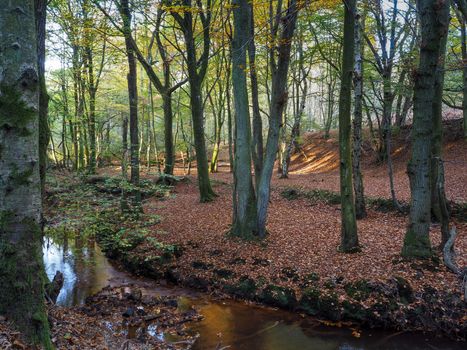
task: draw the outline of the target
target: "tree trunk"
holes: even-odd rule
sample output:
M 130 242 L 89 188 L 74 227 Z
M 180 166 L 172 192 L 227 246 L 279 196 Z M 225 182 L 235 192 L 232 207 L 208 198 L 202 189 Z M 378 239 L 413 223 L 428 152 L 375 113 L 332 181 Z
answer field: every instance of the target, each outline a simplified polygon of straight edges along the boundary
M 256 70 L 256 57 L 254 13 L 253 3 L 250 3 L 248 10 L 250 17 L 247 25 L 249 29 L 249 40 L 247 44 L 248 46 L 248 51 L 250 74 L 250 79 L 253 117 L 253 132 L 252 153 L 252 157 L 254 165 L 256 186 L 257 186 L 261 175 L 263 160 L 263 133 L 262 122 L 259 103 L 258 82 Z
M 287 100 L 287 93 L 286 89 L 287 85 L 288 70 L 290 61 L 291 42 L 295 29 L 299 9 L 296 0 L 291 0 L 284 16 L 281 21 L 283 26 L 277 49 L 278 55 L 277 64 L 271 55 L 270 62 L 272 73 L 272 84 L 269 127 L 265 154 L 260 178 L 257 189 L 257 234 L 261 237 L 266 236 L 266 224 L 270 195 L 270 184 L 277 152 L 282 116 Z M 274 51 L 269 54 L 274 56 Z
M 307 73 L 303 65 L 304 61 L 303 52 L 303 42 L 301 37 L 298 44 L 298 61 L 299 59 L 298 75 L 296 84 L 296 94 L 297 106 L 293 108 L 295 112 L 294 121 L 291 132 L 290 139 L 286 147 L 285 153 L 283 158 L 281 178 L 288 178 L 289 166 L 293 148 L 298 149 L 297 139 L 300 134 L 300 127 L 305 108 L 308 89 Z
M 229 163 L 229 170 L 231 173 L 233 172 L 234 162 L 233 148 L 232 121 L 231 98 L 230 82 L 231 72 L 231 58 L 227 63 L 227 92 L 226 96 L 227 108 L 227 123 L 228 141 Z
M 462 59 L 464 63 L 463 70 L 463 120 L 464 134 L 464 138 L 467 139 L 467 64 L 465 64 L 467 61 L 467 56 L 466 33 L 466 23 L 467 19 L 464 17 L 462 17 L 461 24 L 461 39 L 462 55 Z
M 37 49 L 38 63 L 39 93 L 39 157 L 40 167 L 41 189 L 42 199 L 45 195 L 45 185 L 47 162 L 47 149 L 50 137 L 50 132 L 47 118 L 48 116 L 48 105 L 49 97 L 47 93 L 45 77 L 45 49 L 46 27 L 46 7 L 47 5 L 46 0 L 34 0 L 36 17 Z
M 0 315 L 6 316 L 30 341 L 47 349 L 53 348 L 49 335 L 49 326 L 44 301 L 44 272 L 42 251 L 41 216 L 42 211 L 39 151 L 39 120 L 41 80 L 39 76 L 34 7 L 34 1 L 10 0 L 0 6 L 0 67 L 4 67 L 0 76 L 0 273 L 0 284 L 2 288 L 0 295 Z
M 165 153 L 165 164 L 164 173 L 167 174 L 173 175 L 174 166 L 175 160 L 175 151 L 173 143 L 173 120 L 172 103 L 172 99 L 171 94 L 162 94 L 163 101 L 164 119 L 164 131 Z
M 249 15 L 249 5 L 247 0 L 233 0 L 234 34 L 232 42 L 232 77 L 235 111 L 235 123 L 236 127 L 235 140 L 234 185 L 234 203 L 233 222 L 231 232 L 234 235 L 244 238 L 248 238 L 254 236 L 256 232 L 256 207 L 252 176 L 251 175 L 251 133 L 246 76 L 245 68 L 246 66 L 246 53 L 249 37 L 248 33 Z
M 354 252 L 359 250 L 359 245 L 357 231 L 355 208 L 352 185 L 351 135 L 351 94 L 352 76 L 354 60 L 354 33 L 355 29 L 354 14 L 356 10 L 355 0 L 349 0 L 345 3 L 344 28 L 344 37 L 341 86 L 339 102 L 339 144 L 340 166 L 340 183 L 341 205 L 341 244 L 340 249 L 344 252 Z
M 440 38 L 440 48 L 438 64 L 436 72 L 434 87 L 433 110 L 432 135 L 431 154 L 431 213 L 435 219 L 445 227 L 449 225 L 449 217 L 446 218 L 443 214 L 443 209 L 444 205 L 447 201 L 444 191 L 444 175 L 441 179 L 439 172 L 442 167 L 440 165 L 443 161 L 443 136 L 442 113 L 442 104 L 444 80 L 445 62 L 447 39 L 447 29 Z M 449 238 L 449 229 L 442 229 L 442 241 L 441 246 L 444 246 Z M 444 17 L 438 20 L 449 23 L 450 15 L 448 6 L 447 13 L 442 13 Z M 443 183 L 440 185 L 440 179 Z
M 130 111 L 129 129 L 130 137 L 130 182 L 135 187 L 139 186 L 139 144 L 138 121 L 138 111 L 137 80 L 136 60 L 134 54 L 133 48 L 130 37 L 131 31 L 131 9 L 130 11 L 128 0 L 121 0 L 121 6 L 120 10 L 124 25 L 126 50 L 128 62 L 129 72 L 127 76 Z M 135 188 L 133 191 L 133 205 L 136 210 L 141 210 L 141 193 Z
M 353 131 L 353 149 L 352 168 L 354 180 L 353 184 L 355 196 L 355 210 L 357 219 L 361 219 L 367 216 L 365 203 L 364 192 L 363 179 L 360 160 L 361 160 L 362 136 L 362 123 L 363 115 L 362 110 L 363 88 L 363 53 L 362 32 L 364 29 L 364 25 L 365 17 L 362 20 L 356 5 L 354 17 L 355 24 L 354 41 L 355 46 L 354 49 L 355 57 L 354 74 L 353 78 L 354 84 L 354 108 Z
M 443 23 L 444 14 L 449 8 L 449 1 L 428 0 L 416 3 L 420 15 L 421 29 L 421 41 L 419 66 L 415 76 L 413 130 L 412 135 L 412 156 L 408 166 L 411 191 L 411 205 L 408 226 L 401 255 L 414 258 L 427 258 L 432 254 L 429 235 L 431 201 L 430 180 L 430 171 L 432 139 L 433 113 L 433 100 L 435 96 L 435 87 L 437 67 L 440 53 L 441 39 L 447 29 L 447 21 Z
M 128 118 L 125 116 L 122 121 L 122 153 L 121 168 L 123 181 L 126 183 L 128 179 L 127 167 L 128 165 Z M 129 210 L 129 206 L 127 200 L 128 195 L 125 189 L 126 186 L 122 186 L 121 201 L 121 212 L 125 212 Z
M 201 1 L 195 4 L 200 11 L 200 20 L 203 26 L 203 51 L 199 60 L 197 59 L 193 15 L 192 11 L 185 11 L 183 16 L 176 13 L 171 13 L 182 28 L 185 43 L 188 80 L 190 87 L 190 103 L 192 119 L 192 126 L 194 137 L 194 143 L 196 152 L 198 185 L 200 194 L 200 202 L 208 202 L 213 200 L 216 195 L 212 188 L 210 183 L 204 131 L 204 116 L 202 92 L 201 86 L 205 76 L 208 64 L 209 57 L 210 37 L 210 28 L 211 14 L 210 1 L 207 9 L 201 8 Z M 188 7 L 192 6 L 192 0 L 184 0 L 183 4 Z

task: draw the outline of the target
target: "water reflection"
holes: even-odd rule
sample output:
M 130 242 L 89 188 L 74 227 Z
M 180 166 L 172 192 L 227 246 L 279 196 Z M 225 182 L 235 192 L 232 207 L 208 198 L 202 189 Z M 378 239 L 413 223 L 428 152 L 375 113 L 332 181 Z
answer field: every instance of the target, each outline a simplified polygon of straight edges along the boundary
M 59 244 L 51 238 L 45 239 L 43 250 L 46 273 L 51 280 L 57 271 L 61 271 L 64 275 L 64 285 L 57 299 L 57 304 L 67 306 L 83 304 L 86 298 L 90 295 L 97 292 L 104 287 L 109 284 L 109 278 L 112 277 L 111 272 L 113 269 L 94 241 L 90 240 L 83 242 L 83 239 L 77 236 L 72 239 L 65 235 L 62 243 Z
M 442 339 L 436 339 L 415 333 L 394 333 L 378 331 L 362 331 L 360 338 L 352 337 L 352 330 L 344 328 L 326 327 L 309 318 L 301 318 L 294 314 L 278 310 L 273 310 L 234 302 L 212 303 L 205 304 L 201 308 L 201 313 L 205 316 L 204 320 L 193 325 L 192 329 L 201 334 L 194 346 L 193 350 L 210 350 L 220 348 L 232 350 L 370 350 L 419 350 L 432 349 L 455 350 L 465 349 L 465 343 L 459 343 Z

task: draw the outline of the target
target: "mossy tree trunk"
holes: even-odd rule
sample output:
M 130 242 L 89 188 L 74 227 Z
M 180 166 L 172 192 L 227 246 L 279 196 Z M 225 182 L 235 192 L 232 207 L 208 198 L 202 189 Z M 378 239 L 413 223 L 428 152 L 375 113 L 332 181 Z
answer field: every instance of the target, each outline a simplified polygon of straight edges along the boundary
M 39 104 L 40 84 L 37 51 L 34 1 L 10 0 L 0 6 L 0 84 L 0 285 L 2 289 L 0 295 L 0 315 L 6 316 L 33 343 L 40 344 L 47 349 L 52 349 L 49 333 L 49 327 L 44 302 L 44 279 L 45 274 L 42 258 L 42 238 L 40 225 L 42 208 L 41 199 L 39 149 Z
M 354 59 L 354 34 L 355 28 L 354 15 L 356 7 L 356 0 L 349 0 L 345 2 L 344 27 L 344 37 L 341 79 L 341 85 L 339 103 L 339 144 L 340 166 L 340 182 L 341 204 L 341 244 L 340 249 L 344 252 L 353 252 L 359 249 L 357 230 L 354 197 L 353 199 L 352 176 L 351 143 L 351 96 L 352 78 Z
M 444 13 L 449 6 L 449 1 L 443 0 L 427 0 L 417 3 L 417 10 L 420 15 L 421 29 L 421 41 L 419 66 L 415 75 L 414 102 L 412 142 L 412 156 L 408 165 L 411 193 L 411 206 L 409 218 L 409 224 L 405 236 L 402 252 L 403 256 L 414 258 L 428 258 L 432 253 L 429 233 L 431 218 L 431 178 L 430 174 L 432 143 L 433 111 L 433 101 L 435 97 L 435 87 L 438 63 L 440 55 L 442 37 L 447 29 L 448 23 Z
M 244 238 L 248 238 L 254 236 L 257 227 L 256 222 L 256 209 L 255 196 L 251 171 L 251 132 L 246 75 L 246 53 L 248 45 L 249 35 L 248 26 L 249 28 L 250 7 L 247 0 L 233 0 L 234 33 L 232 43 L 232 78 L 235 112 L 235 123 L 236 127 L 235 138 L 234 185 L 234 203 L 233 222 L 231 232 L 234 235 Z

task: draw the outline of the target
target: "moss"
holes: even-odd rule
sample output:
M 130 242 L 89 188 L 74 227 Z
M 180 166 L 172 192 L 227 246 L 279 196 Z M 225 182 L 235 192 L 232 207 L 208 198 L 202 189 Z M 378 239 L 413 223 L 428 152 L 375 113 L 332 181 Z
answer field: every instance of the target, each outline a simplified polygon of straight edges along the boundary
M 359 301 L 363 301 L 367 299 L 370 295 L 371 291 L 371 288 L 366 280 L 360 280 L 353 283 L 348 283 L 344 285 L 344 290 L 346 291 L 347 295 L 354 299 Z
M 261 300 L 267 304 L 283 308 L 287 308 L 291 309 L 295 307 L 297 303 L 296 297 L 294 292 L 292 289 L 284 287 L 274 285 L 270 284 L 264 289 L 261 294 Z
M 270 261 L 267 259 L 260 258 L 254 257 L 253 260 L 253 265 L 256 265 L 266 267 L 270 265 Z
M 338 299 L 336 293 L 329 293 L 331 294 L 322 295 L 319 305 L 320 315 L 332 321 L 336 321 L 340 320 L 341 316 L 341 312 Z
M 18 131 L 20 136 L 26 136 L 30 134 L 27 128 L 28 124 L 33 120 L 37 113 L 34 109 L 29 107 L 23 100 L 21 94 L 16 87 L 4 84 L 0 84 L 0 129 L 10 130 L 14 129 Z
M 342 317 L 353 321 L 365 322 L 367 319 L 367 312 L 363 306 L 361 304 L 357 303 L 352 303 L 346 300 L 342 302 L 343 311 L 342 316 Z
M 5 211 L 0 211 L 0 232 L 5 231 L 10 222 L 14 215 L 14 212 L 9 210 L 3 210 Z
M 304 311 L 308 314 L 314 316 L 318 315 L 320 310 L 320 297 L 321 293 L 317 288 L 309 287 L 311 288 L 306 288 L 303 292 L 298 306 L 300 310 Z
M 9 177 L 13 186 L 19 187 L 20 186 L 27 186 L 30 182 L 29 178 L 33 175 L 33 171 L 34 169 L 32 165 L 29 169 L 28 169 L 22 172 L 19 172 L 17 167 L 14 163 L 11 166 L 12 171 Z
M 291 188 L 286 188 L 281 192 L 281 196 L 286 199 L 290 200 L 294 200 L 300 198 L 301 194 L 297 189 Z
M 416 234 L 410 227 L 406 234 L 404 239 L 404 243 L 402 251 L 402 256 L 409 258 L 416 258 L 420 259 L 429 258 L 432 256 L 431 242 L 430 244 L 429 236 L 421 236 Z
M 284 277 L 283 279 L 287 280 L 289 279 L 295 282 L 296 282 L 299 280 L 299 276 L 296 269 L 295 268 L 285 267 L 287 268 L 283 268 L 282 271 L 281 271 Z
M 399 298 L 402 303 L 407 304 L 412 303 L 414 300 L 413 290 L 409 282 L 405 279 L 397 276 L 395 278 L 397 286 Z
M 328 190 L 316 189 L 305 191 L 300 190 L 295 188 L 286 188 L 281 192 L 281 196 L 289 200 L 295 200 L 303 197 L 309 200 L 314 204 L 319 202 L 323 202 L 327 204 L 332 205 L 340 204 L 341 199 L 339 194 Z
M 39 226 L 33 219 L 26 218 L 19 222 L 12 221 L 12 212 L 4 212 L 1 214 L 2 220 L 0 242 L 0 285 L 9 287 L 2 289 L 0 296 L 0 314 L 7 316 L 27 338 L 32 344 L 42 344 L 45 349 L 53 349 L 49 336 L 49 327 L 44 304 L 44 287 L 43 270 L 42 251 L 40 241 L 41 231 Z M 15 232 L 21 230 L 22 234 L 16 235 L 8 229 L 10 223 L 15 225 Z M 16 237 L 15 243 L 10 242 L 11 237 Z
M 224 291 L 232 295 L 251 300 L 255 297 L 257 289 L 256 282 L 252 279 L 246 276 L 242 276 L 237 283 L 225 285 L 224 287 Z
M 234 275 L 233 271 L 226 269 L 215 269 L 214 272 L 217 275 L 222 278 L 229 278 L 233 276 Z
M 367 201 L 368 204 L 377 211 L 384 212 L 384 213 L 394 211 L 398 211 L 398 208 L 395 207 L 393 202 L 392 199 L 382 198 L 368 198 Z M 400 203 L 402 210 L 404 214 L 408 214 L 409 210 L 409 205 L 408 205 L 404 203 Z
M 320 300 L 319 306 L 320 310 L 320 314 L 326 318 L 332 321 L 336 321 L 340 320 L 341 316 L 341 312 L 338 300 L 337 294 L 335 293 L 331 293 L 327 295 L 323 295 Z
M 193 261 L 192 263 L 192 267 L 196 269 L 207 270 L 211 268 L 212 268 L 213 265 L 212 264 L 208 264 L 201 261 Z

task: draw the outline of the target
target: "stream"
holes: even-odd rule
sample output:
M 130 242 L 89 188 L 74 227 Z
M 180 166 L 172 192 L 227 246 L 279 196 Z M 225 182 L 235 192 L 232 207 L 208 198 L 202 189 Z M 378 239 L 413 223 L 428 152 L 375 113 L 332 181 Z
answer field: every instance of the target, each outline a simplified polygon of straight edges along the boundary
M 68 239 L 58 242 L 46 237 L 43 249 L 45 266 L 48 277 L 52 279 L 57 269 L 64 274 L 64 285 L 57 299 L 57 305 L 70 306 L 83 304 L 86 298 L 106 286 L 117 286 L 130 283 L 136 284 L 145 294 L 158 295 L 171 295 L 179 298 L 179 305 L 195 306 L 204 317 L 202 321 L 189 324 L 188 329 L 201 334 L 192 349 L 197 350 L 214 350 L 221 341 L 224 349 L 235 350 L 373 350 L 410 350 L 435 349 L 451 350 L 464 349 L 466 344 L 411 332 L 390 332 L 384 331 L 362 330 L 359 338 L 353 337 L 351 329 L 324 326 L 311 318 L 294 313 L 251 305 L 246 303 L 228 300 L 224 301 L 214 300 L 199 292 L 174 286 L 163 286 L 152 280 L 138 277 L 116 268 L 103 254 L 96 243 L 91 240 L 85 241 L 78 238 Z

